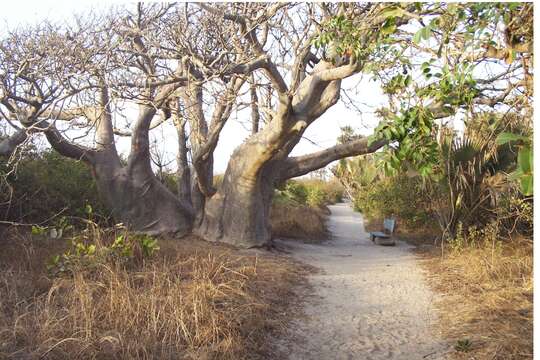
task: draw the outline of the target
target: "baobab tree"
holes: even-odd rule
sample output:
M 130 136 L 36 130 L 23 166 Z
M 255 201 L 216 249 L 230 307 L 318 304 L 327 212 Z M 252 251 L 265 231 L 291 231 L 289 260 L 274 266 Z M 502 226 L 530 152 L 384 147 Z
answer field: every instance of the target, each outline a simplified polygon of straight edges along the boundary
M 412 139 L 426 145 L 435 119 L 454 115 L 458 109 L 491 99 L 501 102 L 527 84 L 514 83 L 502 90 L 497 86 L 520 72 L 517 60 L 525 60 L 532 50 L 521 44 L 529 41 L 523 36 L 513 38 L 513 53 L 521 54 L 498 74 L 480 79 L 467 72 L 465 85 L 458 89 L 455 85 L 443 97 L 424 91 L 429 95 L 412 97 L 409 103 L 396 105 L 396 98 L 436 86 L 429 79 L 413 80 L 410 75 L 426 71 L 412 62 L 423 57 L 439 57 L 434 63 L 444 63 L 449 74 L 463 74 L 460 63 L 465 55 L 477 63 L 493 57 L 493 43 L 509 41 L 499 37 L 496 21 L 471 7 L 440 4 L 286 4 L 203 4 L 137 5 L 135 11 L 119 9 L 104 17 L 96 17 L 65 28 L 47 26 L 12 34 L 3 41 L 0 98 L 3 120 L 18 128 L 14 134 L 0 143 L 1 152 L 8 154 L 31 133 L 44 133 L 52 147 L 62 154 L 88 163 L 96 179 L 100 193 L 117 218 L 135 230 L 150 233 L 175 233 L 181 236 L 193 232 L 207 239 L 247 247 L 263 245 L 271 239 L 268 221 L 274 189 L 282 182 L 324 167 L 335 160 L 373 152 L 389 144 L 395 144 L 389 151 L 402 150 Z M 308 128 L 339 101 L 344 79 L 363 74 L 378 79 L 389 95 L 391 107 L 380 111 L 382 125 L 373 136 L 356 138 L 315 153 L 298 156 L 290 155 Z M 178 134 L 178 196 L 162 186 L 151 169 L 150 129 L 173 122 Z M 233 112 L 247 105 L 251 111 L 252 132 L 236 149 L 229 160 L 222 184 L 217 189 L 213 183 L 213 156 L 222 131 Z M 493 35 L 486 48 L 459 36 L 462 27 L 480 18 L 489 25 L 484 28 Z M 115 143 L 120 135 L 132 138 L 127 164 L 121 161 Z M 424 114 L 420 122 L 417 116 L 402 132 L 395 114 L 411 114 L 414 109 Z M 139 108 L 128 130 L 119 128 L 116 118 L 121 115 L 131 117 L 130 106 Z M 73 134 L 83 131 L 91 145 L 76 142 Z M 448 95 L 467 94 L 454 100 Z M 516 14 L 527 7 L 512 9 Z M 402 71 L 411 74 L 397 78 Z

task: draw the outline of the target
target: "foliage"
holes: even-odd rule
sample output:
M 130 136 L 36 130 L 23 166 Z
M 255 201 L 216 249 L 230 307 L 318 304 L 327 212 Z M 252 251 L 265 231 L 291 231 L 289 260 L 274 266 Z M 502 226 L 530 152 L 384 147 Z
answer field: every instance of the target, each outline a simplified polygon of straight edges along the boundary
M 49 262 L 48 268 L 52 275 L 73 275 L 80 271 L 86 271 L 94 269 L 104 264 L 108 264 L 113 263 L 119 265 L 126 265 L 131 262 L 151 258 L 159 248 L 157 240 L 147 235 L 129 233 L 123 227 L 118 227 L 111 229 L 104 229 L 91 221 L 86 221 L 87 227 L 82 231 L 77 233 L 68 239 L 69 247 L 66 251 L 61 254 L 53 256 Z
M 299 204 L 306 204 L 308 196 L 308 190 L 306 186 L 302 182 L 294 180 L 290 180 L 285 183 L 282 189 L 277 190 L 278 196 L 281 198 L 283 198 Z
M 504 104 L 503 113 L 523 114 L 522 110 L 530 107 L 528 89 L 523 92 L 515 91 L 509 76 L 512 71 L 496 66 L 492 70 L 480 69 L 479 65 L 482 61 L 497 59 L 518 67 L 529 62 L 529 54 L 532 42 L 532 7 L 528 3 L 401 3 L 380 5 L 371 9 L 370 15 L 381 21 L 375 30 L 375 25 L 366 33 L 366 18 L 353 16 L 356 5 L 342 5 L 342 13 L 323 24 L 323 30 L 314 42 L 315 46 L 323 48 L 335 58 L 333 54 L 347 58 L 355 58 L 365 73 L 372 73 L 372 80 L 380 82 L 390 101 L 389 107 L 377 110 L 382 120 L 371 140 L 385 139 L 388 143 L 382 165 L 388 174 L 406 170 L 413 170 L 425 177 L 432 176 L 439 159 L 436 134 L 440 131 L 436 120 L 453 115 L 461 111 L 472 114 L 478 111 L 479 104 Z M 516 173 L 527 193 L 531 193 L 532 178 L 526 157 L 530 154 L 524 146 L 522 158 L 524 174 Z M 489 80 L 481 76 L 486 72 L 502 73 Z M 492 90 L 498 86 L 509 89 L 501 95 Z M 530 74 L 526 68 L 525 73 L 514 74 L 526 80 Z M 480 54 L 477 49 L 487 49 Z M 491 82 L 495 86 L 485 86 Z
M 461 352 L 468 352 L 471 350 L 472 346 L 472 342 L 468 339 L 459 339 L 461 340 L 457 340 L 456 344 L 454 347 L 456 351 Z
M 429 178 L 410 169 L 391 172 L 387 172 L 385 154 L 377 154 L 341 161 L 333 171 L 353 196 L 355 207 L 368 217 L 378 219 L 394 215 L 399 217 L 401 222 L 409 226 L 421 226 L 430 223 L 438 223 L 443 237 L 458 247 L 462 246 L 460 232 L 476 228 L 483 230 L 495 221 L 500 228 L 500 232 L 509 235 L 515 232 L 530 237 L 532 229 L 532 199 L 524 197 L 515 191 L 515 184 L 507 179 L 505 175 L 514 165 L 520 144 L 501 144 L 500 134 L 504 134 L 504 129 L 511 129 L 518 134 L 527 134 L 528 130 L 516 117 L 509 115 L 502 117 L 495 113 L 477 113 L 467 121 L 464 134 L 459 136 L 451 129 L 443 128 L 438 132 L 435 152 L 436 160 Z M 519 139 L 526 139 L 526 135 L 520 135 Z
M 408 106 L 400 109 L 398 113 L 393 115 L 383 114 L 384 121 L 380 123 L 373 138 L 383 138 L 394 145 L 387 149 L 384 167 L 387 172 L 397 171 L 401 168 L 412 168 L 416 170 L 423 176 L 431 175 L 438 160 L 436 135 L 437 127 L 435 120 L 439 115 L 434 114 L 434 111 L 442 111 L 446 116 L 454 114 L 455 108 L 464 105 L 470 105 L 478 92 L 475 88 L 476 82 L 472 76 L 473 67 L 466 63 L 457 66 L 454 70 L 450 72 L 448 65 L 444 65 L 440 72 L 433 74 L 437 81 L 431 82 L 414 93 L 421 98 L 430 99 L 439 106 L 435 109 L 422 105 Z M 421 64 L 421 69 L 424 76 L 429 79 L 432 75 L 431 71 L 432 61 Z M 396 76 L 401 79 L 402 74 Z
M 494 220 L 482 228 L 473 225 L 465 229 L 464 230 L 462 223 L 458 223 L 456 235 L 448 240 L 449 249 L 455 254 L 458 254 L 466 250 L 469 251 L 473 248 L 490 248 L 494 252 L 500 252 L 502 248 L 502 243 L 500 239 L 500 232 L 498 220 Z
M 312 207 L 318 208 L 341 201 L 343 197 L 343 188 L 335 181 L 309 180 L 289 180 L 275 191 L 274 202 L 289 204 L 306 205 Z
M 497 145 L 504 145 L 513 142 L 518 143 L 519 149 L 517 160 L 517 169 L 511 174 L 511 178 L 519 180 L 521 190 L 524 195 L 529 196 L 533 195 L 533 159 L 532 142 L 530 137 L 513 133 L 503 132 L 497 138 Z
M 421 180 L 417 178 L 405 177 L 388 177 L 363 187 L 359 188 L 354 199 L 354 203 L 355 209 L 361 212 L 369 219 L 381 219 L 391 217 L 395 217 L 399 219 L 399 223 L 409 228 L 428 225 L 432 220 L 432 215 L 429 205 L 429 199 L 423 195 Z
M 5 167 L 0 171 L 7 175 L 6 180 L 10 190 L 0 194 L 0 216 L 5 220 L 39 223 L 55 218 L 59 213 L 63 216 L 70 216 L 86 218 L 87 212 L 87 205 L 91 204 L 96 217 L 108 217 L 108 212 L 98 197 L 96 184 L 89 169 L 84 163 L 65 158 L 52 150 L 40 151 L 35 150 L 26 155 L 20 160 L 15 168 L 10 171 Z

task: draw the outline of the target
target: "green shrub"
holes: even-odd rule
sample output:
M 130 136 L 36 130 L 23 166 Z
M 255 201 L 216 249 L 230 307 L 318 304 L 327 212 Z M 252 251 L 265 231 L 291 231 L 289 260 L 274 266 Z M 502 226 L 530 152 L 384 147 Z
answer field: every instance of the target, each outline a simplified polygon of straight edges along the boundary
M 283 203 L 291 204 L 306 205 L 308 196 L 308 190 L 304 184 L 298 181 L 293 180 L 289 180 L 283 185 L 280 188 L 276 189 L 275 198 L 278 202 Z
M 403 176 L 385 178 L 361 188 L 355 193 L 354 204 L 355 209 L 361 212 L 367 217 L 373 219 L 380 219 L 390 217 L 397 217 L 405 226 L 410 227 L 423 226 L 435 220 L 429 210 L 430 204 L 421 187 L 421 179 Z
M 60 213 L 64 216 L 86 217 L 87 204 L 90 204 L 95 214 L 100 216 L 107 217 L 108 213 L 105 207 L 99 198 L 96 184 L 93 178 L 89 167 L 81 162 L 66 158 L 53 151 L 34 152 L 22 158 L 14 170 L 9 172 L 4 178 L 4 185 L 9 191 L 3 190 L 0 203 L 0 216 L 6 220 L 39 223 L 53 218 Z M 9 169 L 3 168 L 0 172 L 7 173 Z
M 274 202 L 285 204 L 290 204 L 305 205 L 313 207 L 323 207 L 330 204 L 342 201 L 343 195 L 343 190 L 337 181 L 305 180 L 289 180 L 281 187 L 277 189 L 274 198 Z
M 86 229 L 69 239 L 69 249 L 63 253 L 53 256 L 47 267 L 52 276 L 69 275 L 82 270 L 92 270 L 104 264 L 111 264 L 126 265 L 131 262 L 151 257 L 154 253 L 160 249 L 157 243 L 157 240 L 147 235 L 129 233 L 124 228 L 103 229 L 93 222 L 88 222 Z M 112 237 L 112 241 L 107 239 Z
M 328 195 L 321 187 L 317 186 L 312 186 L 308 188 L 308 193 L 306 201 L 307 204 L 312 207 L 322 207 L 325 205 L 329 203 Z

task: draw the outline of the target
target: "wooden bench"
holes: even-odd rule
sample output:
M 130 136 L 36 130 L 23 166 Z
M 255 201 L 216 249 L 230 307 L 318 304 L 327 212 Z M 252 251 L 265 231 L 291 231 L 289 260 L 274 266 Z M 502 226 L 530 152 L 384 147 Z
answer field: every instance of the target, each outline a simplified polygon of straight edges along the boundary
M 385 219 L 383 223 L 383 231 L 370 232 L 370 240 L 379 245 L 388 246 L 393 246 L 396 244 L 394 239 L 392 237 L 394 231 L 395 225 L 395 219 Z

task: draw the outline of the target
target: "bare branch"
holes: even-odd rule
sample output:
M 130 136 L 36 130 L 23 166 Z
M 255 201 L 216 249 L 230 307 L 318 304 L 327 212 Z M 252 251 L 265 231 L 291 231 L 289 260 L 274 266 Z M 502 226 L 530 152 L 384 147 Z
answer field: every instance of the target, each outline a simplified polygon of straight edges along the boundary
M 307 155 L 295 157 L 290 157 L 283 160 L 282 169 L 280 172 L 280 177 L 282 181 L 291 178 L 303 175 L 326 166 L 332 162 L 346 157 L 362 155 L 375 152 L 387 144 L 387 140 L 377 140 L 369 145 L 369 138 L 366 137 L 357 139 L 344 144 L 339 144 L 327 149 Z

